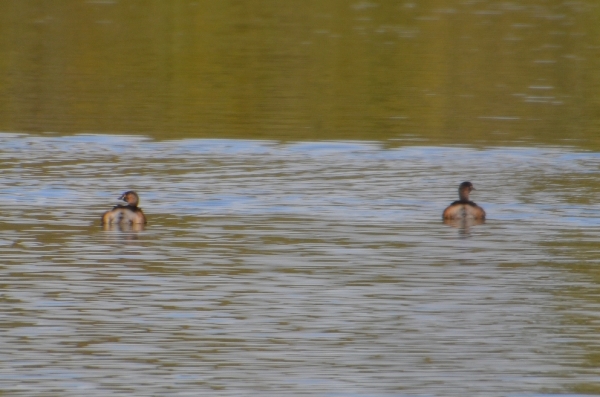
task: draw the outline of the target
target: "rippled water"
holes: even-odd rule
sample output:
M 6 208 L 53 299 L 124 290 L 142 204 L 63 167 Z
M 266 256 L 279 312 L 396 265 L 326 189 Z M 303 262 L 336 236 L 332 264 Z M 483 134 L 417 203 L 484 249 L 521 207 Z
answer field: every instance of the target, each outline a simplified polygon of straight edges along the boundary
M 387 147 L 379 143 L 331 142 L 285 144 L 269 141 L 209 140 L 154 141 L 142 138 L 86 135 L 68 137 L 1 134 L 0 139 L 0 270 L 2 274 L 2 323 L 0 384 L 7 395 L 40 396 L 194 396 L 198 395 L 347 396 L 480 396 L 597 393 L 599 375 L 598 264 L 598 153 L 559 148 Z M 126 189 L 137 189 L 150 224 L 143 231 L 102 229 L 98 218 Z M 487 223 L 470 227 L 444 225 L 440 218 L 443 207 L 456 198 L 456 187 L 464 180 L 471 180 L 477 189 L 471 198 L 487 210 Z

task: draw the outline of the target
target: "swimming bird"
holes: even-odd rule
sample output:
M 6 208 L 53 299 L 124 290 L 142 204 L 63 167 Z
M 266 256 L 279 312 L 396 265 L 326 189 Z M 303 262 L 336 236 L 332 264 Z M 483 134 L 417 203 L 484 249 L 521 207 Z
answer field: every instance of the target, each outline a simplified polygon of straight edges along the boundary
M 467 181 L 460 184 L 458 189 L 459 195 L 459 200 L 452 203 L 443 211 L 443 219 L 463 219 L 468 218 L 481 220 L 485 219 L 486 214 L 484 210 L 474 202 L 469 200 L 469 195 L 471 191 L 475 189 L 472 183 Z
M 146 218 L 141 208 L 138 207 L 139 201 L 139 195 L 134 191 L 127 191 L 120 196 L 119 199 L 125 201 L 128 205 L 116 205 L 113 209 L 106 212 L 102 215 L 102 224 L 146 224 Z

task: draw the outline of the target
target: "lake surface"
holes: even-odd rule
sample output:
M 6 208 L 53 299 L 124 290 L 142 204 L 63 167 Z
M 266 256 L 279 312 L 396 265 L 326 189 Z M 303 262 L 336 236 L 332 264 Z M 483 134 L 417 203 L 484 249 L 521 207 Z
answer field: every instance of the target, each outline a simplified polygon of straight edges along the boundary
M 135 136 L 83 135 L 67 136 L 0 134 L 0 266 L 3 302 L 0 383 L 6 395 L 39 396 L 134 396 L 249 395 L 296 396 L 521 396 L 597 394 L 599 374 L 598 227 L 599 153 L 564 147 L 498 147 L 390 146 L 380 142 L 295 142 L 190 139 L 161 141 Z M 144 230 L 102 229 L 98 219 L 126 189 L 137 189 L 149 222 Z M 486 209 L 489 219 L 482 225 L 445 225 L 440 218 L 443 208 L 456 198 L 458 183 L 470 179 L 476 187 L 472 198 Z
M 66 0 L 59 2 L 0 0 L 0 261 L 1 283 L 0 394 L 14 396 L 311 396 L 344 397 L 600 395 L 600 273 L 598 269 L 600 173 L 600 6 L 592 0 L 442 1 L 208 1 Z M 128 189 L 137 189 L 150 223 L 144 228 L 101 227 L 99 218 Z M 477 187 L 472 198 L 489 213 L 485 224 L 443 224 L 442 209 L 457 198 L 457 186 L 468 179 Z

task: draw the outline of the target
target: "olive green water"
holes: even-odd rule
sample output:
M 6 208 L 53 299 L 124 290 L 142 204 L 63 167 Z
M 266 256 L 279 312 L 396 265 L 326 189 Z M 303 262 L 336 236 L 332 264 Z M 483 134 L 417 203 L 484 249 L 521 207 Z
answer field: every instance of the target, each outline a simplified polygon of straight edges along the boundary
M 0 1 L 0 317 L 0 394 L 14 396 L 505 396 L 587 395 L 600 393 L 599 294 L 599 178 L 600 6 L 590 1 L 322 2 Z M 99 226 L 99 217 L 127 189 L 137 189 L 150 223 L 143 229 Z M 472 198 L 488 212 L 486 224 L 444 224 L 439 217 L 463 180 L 471 180 L 477 189 Z
M 320 139 L 391 139 L 416 136 L 435 144 L 478 144 L 515 142 L 589 145 L 599 149 L 600 10 L 595 1 L 418 1 L 306 1 L 301 4 L 277 1 L 63 1 L 58 4 L 34 0 L 25 2 L 0 1 L 0 129 L 7 131 L 78 133 L 87 132 L 147 134 L 158 139 L 200 137 L 257 138 L 295 140 Z

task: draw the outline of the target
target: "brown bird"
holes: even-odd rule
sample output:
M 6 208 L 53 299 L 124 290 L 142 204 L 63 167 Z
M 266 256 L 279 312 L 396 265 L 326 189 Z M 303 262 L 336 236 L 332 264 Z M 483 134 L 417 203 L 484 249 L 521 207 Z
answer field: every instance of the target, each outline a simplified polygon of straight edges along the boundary
M 459 200 L 452 203 L 443 211 L 443 219 L 463 219 L 468 218 L 484 220 L 486 215 L 484 210 L 475 203 L 469 200 L 469 195 L 472 190 L 475 190 L 471 182 L 462 182 L 458 188 L 459 196 Z
M 141 208 L 138 207 L 139 201 L 139 197 L 135 191 L 128 191 L 124 193 L 118 199 L 125 201 L 128 205 L 116 205 L 113 209 L 106 212 L 102 215 L 102 224 L 146 224 L 146 218 Z

